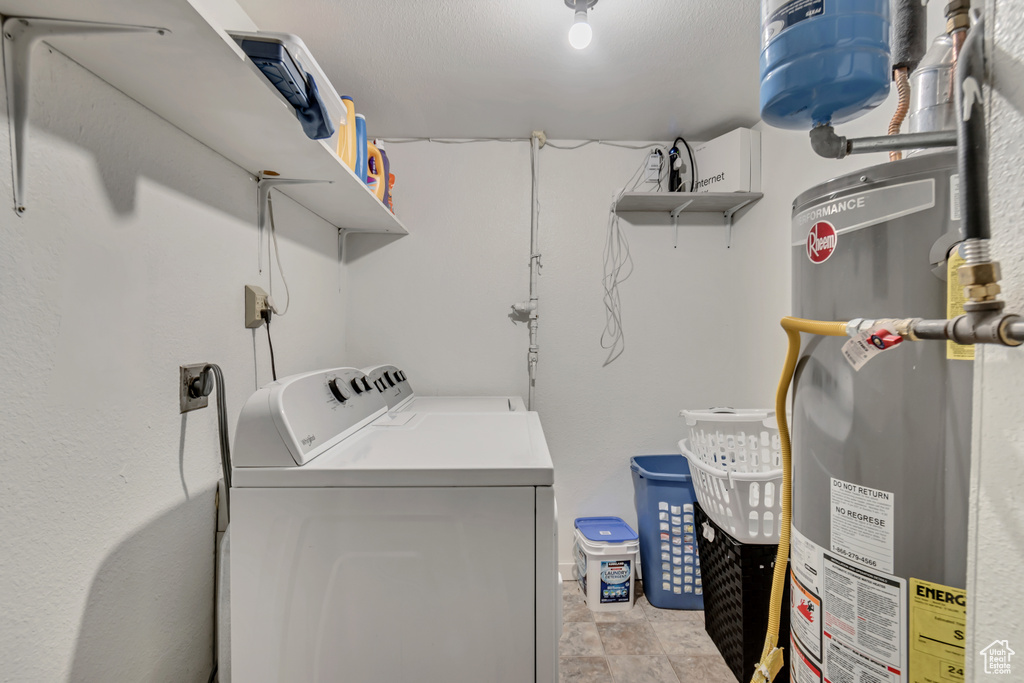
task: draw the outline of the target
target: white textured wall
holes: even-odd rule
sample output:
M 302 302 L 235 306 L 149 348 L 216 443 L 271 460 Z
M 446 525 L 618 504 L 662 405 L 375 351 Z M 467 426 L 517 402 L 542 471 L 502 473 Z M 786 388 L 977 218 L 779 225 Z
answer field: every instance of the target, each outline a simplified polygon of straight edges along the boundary
M 422 395 L 526 394 L 527 382 L 524 370 L 528 343 L 526 325 L 514 325 L 508 316 L 512 304 L 528 298 L 530 227 L 530 153 L 528 143 L 487 142 L 458 145 L 423 143 L 385 145 L 396 179 L 394 206 L 412 234 L 400 238 L 384 235 L 350 235 L 347 239 L 346 267 L 352 286 L 348 303 L 350 363 L 359 366 L 388 362 L 406 370 L 414 389 Z
M 967 655 L 967 681 L 988 680 L 979 651 L 995 640 L 1007 640 L 1017 655 L 1011 659 L 1012 681 L 1024 678 L 1024 585 L 1021 580 L 1024 563 L 1024 404 L 1020 390 L 1024 385 L 1024 350 L 987 347 L 980 351 L 976 365 L 974 405 L 975 410 L 968 573 L 969 613 Z M 1024 311 L 1024 234 L 1021 230 L 1021 217 L 1024 212 L 1024 34 L 1024 5 L 1017 0 L 990 0 L 986 3 L 988 52 L 992 87 L 989 91 L 990 180 L 993 256 L 1002 263 L 1003 287 L 1009 310 Z
M 601 280 L 608 202 L 643 159 L 643 152 L 593 145 L 573 151 L 545 150 L 542 164 L 541 213 L 545 270 L 541 285 L 541 361 L 536 399 L 554 459 L 561 528 L 561 563 L 570 564 L 572 520 L 580 516 L 616 515 L 636 524 L 629 460 L 632 455 L 674 453 L 686 430 L 679 409 L 720 406 L 772 408 L 786 339 L 777 322 L 790 311 L 790 203 L 798 193 L 825 179 L 877 162 L 867 156 L 839 163 L 814 157 L 804 134 L 763 128 L 762 149 L 765 159 L 764 198 L 738 216 L 731 248 L 726 249 L 726 230 L 720 216 L 692 216 L 681 219 L 678 248 L 674 248 L 674 230 L 668 215 L 648 214 L 630 216 L 626 228 L 636 270 L 620 288 L 626 341 L 626 352 L 607 368 L 602 365 L 607 355 L 598 343 L 604 320 Z M 874 134 L 884 113 L 847 128 Z
M 178 415 L 178 364 L 211 361 L 224 368 L 231 429 L 243 402 L 259 382 L 270 381 L 265 332 L 243 329 L 242 286 L 268 283 L 256 269 L 255 186 L 247 174 L 57 54 L 39 48 L 33 70 L 34 99 L 28 153 L 28 213 L 20 219 L 13 214 L 6 104 L 0 105 L 0 403 L 0 681 L 15 683 L 143 681 L 177 683 L 207 680 L 212 654 L 214 487 L 220 473 L 215 408 Z M 274 323 L 278 370 L 287 373 L 340 363 L 344 354 L 344 295 L 340 292 L 335 229 L 283 198 L 276 203 L 282 254 L 294 298 L 291 313 Z
M 683 432 L 678 409 L 719 405 L 771 407 L 786 345 L 777 320 L 790 311 L 790 203 L 799 192 L 830 177 L 881 161 L 877 155 L 832 162 L 812 155 L 805 133 L 763 129 L 764 198 L 737 219 L 732 249 L 726 249 L 726 233 L 719 216 L 684 217 L 677 249 L 669 217 L 660 215 L 633 216 L 625 226 L 637 270 L 621 289 L 627 345 L 624 356 L 606 368 L 599 339 L 604 323 L 602 265 L 609 202 L 643 160 L 644 152 L 594 144 L 575 150 L 541 149 L 540 176 L 540 356 L 536 400 L 553 457 L 561 527 L 561 562 L 570 562 L 572 520 L 580 516 L 617 515 L 636 523 L 628 458 L 637 454 L 673 453 Z M 527 298 L 530 200 L 529 145 L 497 142 L 455 145 L 420 142 L 387 146 L 397 177 L 395 207 L 412 232 L 410 237 L 354 236 L 350 239 L 349 364 L 392 361 L 406 369 L 417 391 L 428 394 L 526 394 L 526 326 L 513 326 L 507 316 L 510 304 Z M 892 105 L 842 129 L 852 135 L 884 132 Z

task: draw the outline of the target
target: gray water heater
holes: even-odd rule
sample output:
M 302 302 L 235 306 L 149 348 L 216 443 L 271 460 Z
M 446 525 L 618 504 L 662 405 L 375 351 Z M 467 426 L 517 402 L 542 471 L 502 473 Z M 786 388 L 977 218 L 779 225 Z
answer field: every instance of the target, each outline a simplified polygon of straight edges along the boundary
M 944 342 L 903 342 L 878 354 L 857 371 L 841 351 L 848 338 L 805 336 L 795 378 L 792 429 L 794 465 L 790 667 L 793 681 L 954 683 L 963 680 L 966 555 L 972 384 L 970 349 L 948 347 Z M 940 153 L 883 164 L 823 183 L 800 195 L 793 204 L 792 239 L 794 315 L 815 320 L 836 320 L 947 316 L 947 253 L 960 241 L 954 153 Z

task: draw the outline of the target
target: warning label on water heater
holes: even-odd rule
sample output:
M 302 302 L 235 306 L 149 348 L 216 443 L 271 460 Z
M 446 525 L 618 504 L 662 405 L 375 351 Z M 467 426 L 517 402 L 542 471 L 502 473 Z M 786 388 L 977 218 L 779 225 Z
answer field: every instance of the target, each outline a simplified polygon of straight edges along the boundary
M 821 657 L 822 636 L 821 615 L 821 601 L 819 596 L 815 594 L 806 586 L 801 583 L 794 570 L 791 574 L 790 593 L 791 597 L 791 633 L 815 659 L 820 661 Z
M 964 290 L 959 281 L 958 270 L 967 260 L 960 254 L 960 246 L 951 252 L 947 261 L 947 319 L 953 319 L 965 313 L 964 305 L 967 300 L 964 294 Z M 975 357 L 975 345 L 961 345 L 947 339 L 947 360 L 966 360 L 973 361 Z
M 895 683 L 905 681 L 907 646 L 903 619 L 906 596 L 906 580 L 897 577 L 870 571 L 824 552 L 823 561 L 824 593 L 822 597 L 825 679 L 831 683 L 860 683 L 867 681 L 882 683 Z
M 907 597 L 906 580 L 886 573 L 875 571 L 837 556 L 809 539 L 794 526 L 791 541 L 791 670 L 797 683 L 906 683 L 908 649 L 905 617 Z
M 791 636 L 790 643 L 791 680 L 795 683 L 821 683 L 822 679 L 821 671 L 818 665 L 812 660 L 807 657 Z
M 894 493 L 884 491 L 832 478 L 831 483 L 831 551 L 839 556 L 887 573 L 892 573 L 894 565 Z

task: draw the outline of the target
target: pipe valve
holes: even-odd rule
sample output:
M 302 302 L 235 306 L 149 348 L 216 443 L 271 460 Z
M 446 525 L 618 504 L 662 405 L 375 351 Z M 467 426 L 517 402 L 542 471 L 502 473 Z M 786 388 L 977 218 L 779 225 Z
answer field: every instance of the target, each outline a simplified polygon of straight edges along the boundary
M 901 343 L 903 339 L 902 335 L 891 333 L 885 329 L 879 329 L 869 337 L 871 342 L 878 350 L 887 350 Z

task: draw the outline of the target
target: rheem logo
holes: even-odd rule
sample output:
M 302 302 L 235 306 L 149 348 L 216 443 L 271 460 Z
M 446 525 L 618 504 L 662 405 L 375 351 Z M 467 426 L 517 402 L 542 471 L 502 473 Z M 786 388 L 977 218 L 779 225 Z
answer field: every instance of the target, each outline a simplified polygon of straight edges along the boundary
M 837 242 L 837 234 L 833 225 L 825 220 L 813 224 L 808 234 L 806 247 L 808 259 L 813 263 L 820 264 L 826 261 L 834 252 Z

